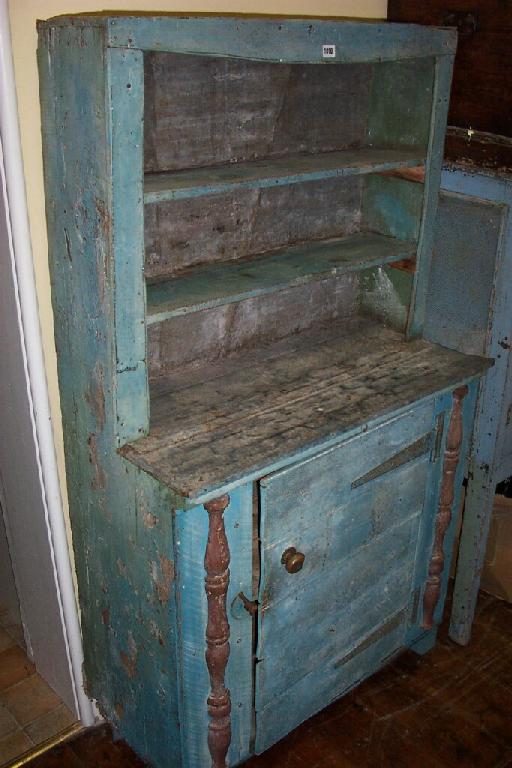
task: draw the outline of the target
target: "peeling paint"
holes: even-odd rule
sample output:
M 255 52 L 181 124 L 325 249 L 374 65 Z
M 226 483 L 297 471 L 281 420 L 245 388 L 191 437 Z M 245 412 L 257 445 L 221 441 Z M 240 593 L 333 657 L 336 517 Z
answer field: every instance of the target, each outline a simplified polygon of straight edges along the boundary
M 129 630 L 128 635 L 128 647 L 129 645 L 128 653 L 121 651 L 120 654 L 121 661 L 129 677 L 134 679 L 136 672 L 138 652 L 135 641 L 131 632 Z
M 106 486 L 106 478 L 105 473 L 99 462 L 96 434 L 90 433 L 88 438 L 89 456 L 89 461 L 95 471 L 95 475 L 91 482 L 91 486 L 92 490 L 103 490 Z
M 91 408 L 96 420 L 98 431 L 103 431 L 105 424 L 105 406 L 104 383 L 104 378 L 103 369 L 98 360 L 94 368 L 92 377 L 84 398 Z
M 170 598 L 171 590 L 171 585 L 174 579 L 175 573 L 174 565 L 173 561 L 162 555 L 159 555 L 160 566 L 159 569 L 155 561 L 150 562 L 151 577 L 155 585 L 155 589 L 158 600 L 161 604 L 167 604 Z

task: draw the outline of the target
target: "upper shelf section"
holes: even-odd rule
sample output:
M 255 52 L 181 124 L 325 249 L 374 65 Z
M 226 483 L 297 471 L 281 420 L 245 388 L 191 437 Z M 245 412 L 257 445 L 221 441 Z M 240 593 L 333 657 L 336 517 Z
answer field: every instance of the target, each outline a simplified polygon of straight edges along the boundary
M 384 149 L 362 148 L 355 150 L 346 150 L 308 155 L 304 154 L 279 158 L 197 168 L 181 171 L 145 174 L 144 193 L 144 203 L 153 203 L 223 193 L 238 189 L 263 188 L 345 176 L 369 174 L 418 166 L 425 162 L 424 152 L 416 149 Z
M 299 244 L 249 259 L 217 263 L 174 278 L 147 286 L 147 324 L 160 322 L 173 317 L 222 305 L 281 290 L 287 287 L 319 280 L 323 278 L 375 265 L 414 258 L 417 244 L 397 240 L 374 233 L 358 233 L 353 235 Z

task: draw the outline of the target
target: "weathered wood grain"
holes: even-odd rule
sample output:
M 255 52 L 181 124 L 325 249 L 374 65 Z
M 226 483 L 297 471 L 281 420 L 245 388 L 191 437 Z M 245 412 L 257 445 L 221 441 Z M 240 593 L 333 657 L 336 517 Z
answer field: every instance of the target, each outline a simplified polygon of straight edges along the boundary
M 194 377 L 189 373 L 168 378 L 167 386 L 162 384 L 152 402 L 152 422 L 150 436 L 123 448 L 123 454 L 184 496 L 195 497 L 243 477 L 265 472 L 269 467 L 289 462 L 298 451 L 320 446 L 327 440 L 434 393 L 464 382 L 484 370 L 489 364 L 480 358 L 467 357 L 420 340 L 405 343 L 401 335 L 370 322 L 357 321 L 322 332 L 300 335 L 269 348 L 235 358 L 217 367 L 207 366 Z
M 419 509 L 413 509 L 406 521 L 396 522 L 384 535 L 369 538 L 368 542 L 346 554 L 342 551 L 336 566 L 315 581 L 300 579 L 301 574 L 287 574 L 283 567 L 284 577 L 291 581 L 297 578 L 294 590 L 262 612 L 259 633 L 256 691 L 257 727 L 262 718 L 268 723 L 272 717 L 279 723 L 278 714 L 287 695 L 298 701 L 297 687 L 301 690 L 302 698 L 298 707 L 292 707 L 286 717 L 288 723 L 299 724 L 298 713 L 302 716 L 316 699 L 318 689 L 325 689 L 337 671 L 344 666 L 362 638 L 366 638 L 398 612 L 402 613 L 402 634 L 406 626 L 419 517 Z M 274 727 L 264 730 L 257 736 L 260 743 L 272 744 Z M 331 693 L 332 699 L 343 691 L 345 684 L 343 675 Z M 301 681 L 314 676 L 317 682 L 308 691 Z M 380 611 L 372 610 L 372 603 L 379 594 Z M 272 591 L 273 584 L 266 581 L 265 587 Z M 309 652 L 311 646 L 317 651 L 313 654 Z
M 354 176 L 263 189 L 241 190 L 212 196 L 207 200 L 196 198 L 146 205 L 144 210 L 145 226 L 145 275 L 147 279 L 175 275 L 199 264 L 241 258 L 304 241 L 339 236 L 356 232 L 360 228 L 361 190 L 365 177 Z
M 214 362 L 240 352 L 309 328 L 324 326 L 334 320 L 353 315 L 357 308 L 359 290 L 357 277 L 354 272 L 304 285 L 298 285 L 270 294 L 261 294 L 241 302 L 218 306 L 204 311 L 175 316 L 168 320 L 148 326 L 148 344 L 150 352 L 148 364 L 151 381 L 174 371 L 188 369 L 192 366 L 203 366 L 207 361 Z
M 350 480 L 357 472 L 357 461 L 352 460 L 354 445 L 357 453 L 371 455 L 376 441 L 375 431 L 360 436 L 315 458 L 270 476 L 261 483 L 262 515 L 262 578 L 259 597 L 261 606 L 257 666 L 259 711 L 304 675 L 316 668 L 320 677 L 325 669 L 355 646 L 360 638 L 369 634 L 387 618 L 407 606 L 411 594 L 410 583 L 414 564 L 420 513 L 423 509 L 428 473 L 429 455 L 413 462 L 359 490 L 350 488 Z M 288 575 L 280 560 L 281 551 L 292 544 L 305 554 L 304 566 L 298 574 Z M 318 477 L 333 478 L 329 491 L 322 496 L 319 482 L 314 494 L 309 495 L 308 478 L 314 475 L 315 466 Z M 388 432 L 395 441 L 403 432 L 403 419 L 382 426 L 377 432 L 383 441 Z M 343 474 L 347 464 L 348 482 L 336 486 L 334 479 L 339 470 Z M 370 608 L 378 592 L 382 609 L 378 614 Z M 285 518 L 284 531 L 278 528 L 282 513 Z M 289 629 L 299 626 L 300 632 L 290 634 Z M 310 647 L 316 648 L 315 654 L 307 654 Z M 287 642 L 281 641 L 288 630 Z
M 238 16 L 190 16 L 167 14 L 163 16 L 142 16 L 92 17 L 92 23 L 100 24 L 107 30 L 109 46 L 132 47 L 147 50 L 205 54 L 271 61 L 278 63 L 297 62 L 326 63 L 322 56 L 322 46 L 329 40 L 336 45 L 336 57 L 329 61 L 348 63 L 391 60 L 450 54 L 455 52 L 456 36 L 453 31 L 445 29 L 431 29 L 415 25 L 390 25 L 386 23 L 367 21 L 344 21 L 342 25 L 336 21 L 314 18 L 294 19 L 245 18 Z M 65 17 L 56 17 L 54 24 L 66 23 Z M 88 22 L 79 18 L 74 22 L 79 25 Z
M 417 262 L 412 289 L 411 309 L 408 320 L 407 333 L 411 337 L 422 334 L 425 319 L 427 298 L 426 294 L 434 239 L 434 225 L 439 193 L 444 138 L 446 127 L 450 88 L 453 66 L 453 56 L 436 57 L 434 72 L 434 79 L 431 103 L 431 116 L 425 179 L 422 216 L 419 233 Z
M 325 152 L 356 147 L 363 143 L 373 66 L 362 64 L 339 67 L 313 67 L 306 65 L 282 65 L 238 59 L 151 52 L 145 56 L 145 105 L 144 167 L 146 172 L 159 172 L 297 154 Z
M 320 681 L 316 670 L 301 678 L 293 688 L 276 699 L 273 706 L 265 708 L 257 717 L 257 738 L 255 747 L 256 755 L 261 753 L 292 730 L 296 725 L 322 709 L 341 695 L 360 683 L 370 674 L 387 662 L 403 648 L 404 637 L 406 625 L 406 615 L 401 613 L 399 619 L 389 631 L 376 638 L 370 645 L 337 667 L 329 665 Z M 290 700 L 294 701 L 293 706 L 289 706 Z
M 495 173 L 510 177 L 512 173 L 512 137 L 496 135 L 495 134 L 448 126 L 446 135 L 444 157 L 447 165 L 452 166 L 464 167 L 470 172 L 480 169 L 485 173 Z
M 144 472 L 139 471 L 116 453 L 117 358 L 114 295 L 115 271 L 122 253 L 127 257 L 118 229 L 112 242 L 113 209 L 119 210 L 118 188 L 123 176 L 120 168 L 112 181 L 109 83 L 103 29 L 70 24 L 62 27 L 41 24 L 38 51 L 41 79 L 43 140 L 45 151 L 45 181 L 50 263 L 63 423 L 67 482 L 80 605 L 86 687 L 103 714 L 140 754 L 157 766 L 181 763 L 176 648 L 176 612 L 172 552 L 173 531 L 172 494 Z M 120 91 L 113 94 L 114 103 L 119 104 Z M 130 52 L 130 63 L 137 59 L 137 52 Z M 119 142 L 118 123 L 113 131 Z M 116 145 L 116 164 L 120 147 Z
M 199 269 L 168 281 L 147 285 L 147 325 L 177 316 L 239 301 L 263 294 L 275 293 L 286 287 L 308 283 L 332 276 L 358 270 L 376 264 L 382 264 L 401 259 L 414 258 L 416 251 L 415 244 L 371 233 L 360 233 L 340 238 L 334 238 L 292 246 L 287 249 L 240 261 L 221 263 L 209 268 Z
M 110 211 L 105 204 L 101 210 L 106 242 L 112 246 L 114 257 L 114 275 L 105 274 L 104 280 L 112 280 L 114 294 L 116 365 L 116 430 L 120 444 L 148 432 L 149 406 L 147 394 L 146 343 L 144 321 L 146 308 L 143 278 L 144 260 L 144 229 L 142 205 L 143 181 L 141 177 L 143 130 L 142 102 L 143 98 L 143 61 L 141 51 L 111 50 L 106 57 L 107 89 L 111 119 L 107 123 L 110 132 L 109 139 L 112 155 L 112 206 Z
M 361 175 L 402 168 L 415 167 L 425 161 L 425 152 L 419 148 L 383 149 L 369 147 L 353 150 L 349 149 L 315 154 L 297 154 L 275 158 L 171 172 L 145 174 L 144 201 L 150 203 L 216 194 L 238 189 L 253 189 L 355 175 Z

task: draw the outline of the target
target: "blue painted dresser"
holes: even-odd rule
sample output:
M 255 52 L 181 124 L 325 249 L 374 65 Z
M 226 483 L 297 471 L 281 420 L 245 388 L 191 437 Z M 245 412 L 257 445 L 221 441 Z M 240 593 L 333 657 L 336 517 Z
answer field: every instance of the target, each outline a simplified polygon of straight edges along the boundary
M 482 357 L 446 349 L 422 338 L 455 36 L 451 31 L 375 23 L 211 17 L 91 16 L 54 18 L 38 26 L 49 249 L 70 504 L 80 597 L 88 690 L 120 734 L 152 765 L 192 768 L 235 766 L 267 747 L 408 647 L 423 653 L 433 645 L 444 602 L 456 507 L 465 467 L 479 378 L 489 363 Z M 414 183 L 417 167 L 426 167 L 425 184 Z

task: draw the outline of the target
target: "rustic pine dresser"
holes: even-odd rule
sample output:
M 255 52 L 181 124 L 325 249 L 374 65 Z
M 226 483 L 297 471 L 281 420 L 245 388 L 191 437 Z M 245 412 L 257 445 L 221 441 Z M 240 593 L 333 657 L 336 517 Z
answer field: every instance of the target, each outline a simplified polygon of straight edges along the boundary
M 453 523 L 471 430 L 477 384 L 488 362 L 427 342 L 422 336 L 455 35 L 447 30 L 375 23 L 223 17 L 88 16 L 55 18 L 38 25 L 49 248 L 71 515 L 79 585 L 88 691 L 121 735 L 156 767 L 232 767 L 263 750 L 409 646 L 423 653 L 433 645 L 445 597 Z M 419 166 L 425 166 L 425 185 L 413 182 Z

